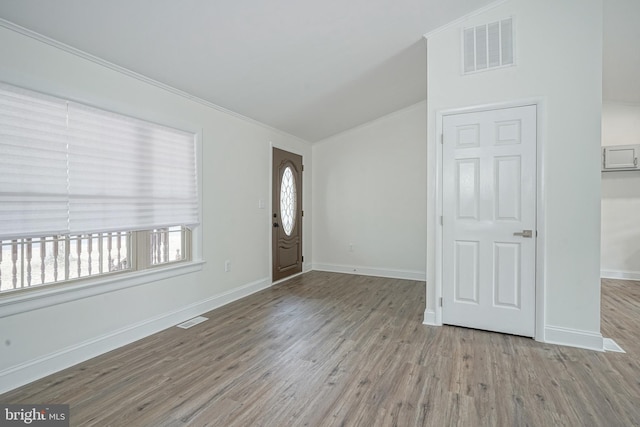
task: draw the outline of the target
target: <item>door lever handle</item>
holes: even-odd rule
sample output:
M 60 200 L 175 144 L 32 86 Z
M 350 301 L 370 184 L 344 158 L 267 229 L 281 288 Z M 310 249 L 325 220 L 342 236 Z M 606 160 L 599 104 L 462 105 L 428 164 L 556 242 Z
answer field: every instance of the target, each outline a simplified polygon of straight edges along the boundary
M 516 236 L 520 236 L 524 238 L 532 238 L 533 234 L 532 230 L 524 230 L 521 232 L 514 232 L 513 235 Z
M 278 228 L 279 226 L 280 225 L 276 222 L 274 222 L 273 226 L 274 228 Z

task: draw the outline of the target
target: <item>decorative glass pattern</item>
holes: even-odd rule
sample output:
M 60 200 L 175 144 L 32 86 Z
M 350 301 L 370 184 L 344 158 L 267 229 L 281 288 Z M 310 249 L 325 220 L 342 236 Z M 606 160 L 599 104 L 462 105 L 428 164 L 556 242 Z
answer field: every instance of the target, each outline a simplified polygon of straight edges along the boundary
M 282 226 L 287 236 L 290 236 L 295 224 L 296 201 L 296 185 L 292 169 L 288 167 L 285 168 L 281 182 L 280 195 L 280 210 Z

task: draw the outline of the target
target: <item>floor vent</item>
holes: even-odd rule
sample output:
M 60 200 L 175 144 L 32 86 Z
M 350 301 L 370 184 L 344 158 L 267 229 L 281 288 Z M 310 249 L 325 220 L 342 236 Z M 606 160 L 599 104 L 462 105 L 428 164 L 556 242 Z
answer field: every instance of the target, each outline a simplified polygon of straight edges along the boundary
M 208 318 L 200 316 L 194 318 L 177 325 L 177 327 L 184 329 L 187 329 L 192 327 L 207 320 L 208 320 Z
M 605 351 L 608 352 L 612 352 L 627 353 L 612 339 L 608 338 L 604 338 L 603 341 L 603 346 Z

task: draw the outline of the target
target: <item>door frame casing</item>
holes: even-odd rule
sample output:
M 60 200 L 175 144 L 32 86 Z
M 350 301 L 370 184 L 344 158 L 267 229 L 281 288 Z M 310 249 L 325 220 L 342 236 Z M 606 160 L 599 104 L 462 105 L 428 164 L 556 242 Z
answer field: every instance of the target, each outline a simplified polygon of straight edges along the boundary
M 272 216 L 273 210 L 273 199 L 272 195 L 273 187 L 273 149 L 275 148 L 289 152 L 298 155 L 302 158 L 302 164 L 304 167 L 305 157 L 304 153 L 288 145 L 275 143 L 271 140 L 269 143 L 269 163 L 268 196 L 267 198 L 268 202 L 267 207 L 268 209 L 266 218 L 268 231 L 268 237 L 267 241 L 268 247 L 268 261 L 270 286 L 279 283 L 305 273 L 305 263 L 302 261 L 302 272 L 298 273 L 292 275 L 276 281 L 273 280 L 273 272 L 272 270 L 274 254 L 273 255 L 272 234 L 273 220 Z M 302 256 L 304 256 L 304 215 L 301 218 L 302 223 L 301 230 L 303 238 L 303 242 L 301 246 Z M 304 185 L 305 180 L 303 178 L 303 184 L 301 188 L 302 201 L 301 210 L 304 211 L 305 198 Z
M 435 169 L 435 190 L 433 194 L 434 200 L 428 200 L 428 203 L 434 203 L 435 207 L 433 221 L 435 221 L 433 229 L 435 233 L 435 287 L 434 322 L 428 324 L 442 325 L 443 309 L 438 302 L 443 295 L 443 284 L 442 280 L 443 266 L 443 259 L 442 255 L 443 245 L 442 226 L 440 222 L 440 217 L 443 213 L 443 148 L 440 142 L 443 131 L 443 120 L 445 116 L 469 113 L 482 112 L 528 106 L 536 106 L 536 230 L 537 233 L 535 256 L 535 331 L 534 340 L 544 342 L 545 320 L 545 279 L 546 275 L 545 264 L 546 249 L 545 242 L 545 214 L 546 208 L 544 170 L 544 153 L 546 121 L 546 113 L 545 100 L 541 98 L 526 99 L 449 109 L 436 111 Z

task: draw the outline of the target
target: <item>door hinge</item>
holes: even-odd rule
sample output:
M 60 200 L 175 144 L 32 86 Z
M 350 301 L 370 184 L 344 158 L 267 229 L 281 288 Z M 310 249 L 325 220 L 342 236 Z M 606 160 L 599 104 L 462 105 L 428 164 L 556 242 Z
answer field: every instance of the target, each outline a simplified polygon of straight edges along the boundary
M 442 132 L 440 135 L 440 142 L 442 145 L 444 141 L 444 137 Z
M 301 216 L 304 217 L 304 210 L 301 211 Z
M 302 171 L 304 171 L 304 165 L 302 165 L 301 168 Z
M 302 262 L 304 262 L 304 256 L 302 256 L 301 259 Z
M 443 297 L 440 297 L 439 302 L 440 307 L 443 307 Z

